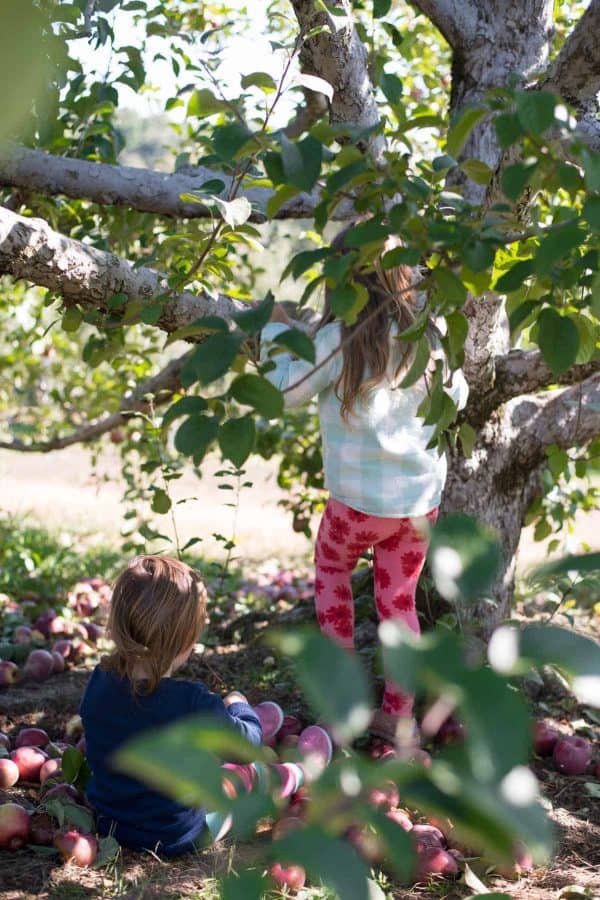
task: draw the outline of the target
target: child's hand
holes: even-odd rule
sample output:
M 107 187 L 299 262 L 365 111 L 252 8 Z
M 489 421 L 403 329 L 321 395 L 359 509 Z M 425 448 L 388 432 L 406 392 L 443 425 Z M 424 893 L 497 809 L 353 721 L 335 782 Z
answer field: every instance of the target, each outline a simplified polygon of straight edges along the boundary
M 241 693 L 242 692 L 232 691 L 224 697 L 224 703 L 227 708 L 234 703 L 248 703 L 246 696 Z

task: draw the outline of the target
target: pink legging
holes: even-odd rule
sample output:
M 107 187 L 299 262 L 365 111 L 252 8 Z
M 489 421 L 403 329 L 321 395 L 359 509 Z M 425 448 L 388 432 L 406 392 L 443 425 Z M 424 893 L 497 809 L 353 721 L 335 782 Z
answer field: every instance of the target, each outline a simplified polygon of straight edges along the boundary
M 379 620 L 399 619 L 413 631 L 419 634 L 420 630 L 415 603 L 417 583 L 424 564 L 427 548 L 426 523 L 434 524 L 439 510 L 433 509 L 421 518 L 388 518 L 372 516 L 355 510 L 330 497 L 318 530 L 315 554 L 315 601 L 317 617 L 321 631 L 341 646 L 352 650 L 354 643 L 354 609 L 351 585 L 351 575 L 360 555 L 370 547 L 374 546 L 374 571 L 375 601 Z M 413 697 L 403 692 L 390 681 L 386 680 L 382 704 L 383 711 L 401 716 L 412 715 Z

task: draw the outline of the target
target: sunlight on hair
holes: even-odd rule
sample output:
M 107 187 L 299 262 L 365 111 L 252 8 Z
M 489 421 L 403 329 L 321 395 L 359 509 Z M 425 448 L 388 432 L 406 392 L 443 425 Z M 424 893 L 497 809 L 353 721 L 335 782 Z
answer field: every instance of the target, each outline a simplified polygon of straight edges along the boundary
M 433 552 L 431 563 L 433 577 L 440 592 L 446 599 L 453 600 L 458 599 L 460 592 L 456 582 L 463 572 L 463 564 L 459 553 L 451 547 L 442 547 Z
M 578 676 L 573 679 L 572 686 L 572 690 L 579 702 L 600 708 L 600 676 L 596 675 L 588 675 L 586 676 Z
M 505 800 L 515 806 L 526 806 L 534 802 L 539 796 L 539 785 L 535 776 L 529 768 L 525 766 L 515 766 L 503 779 L 500 784 L 500 791 Z
M 493 669 L 499 673 L 503 674 L 507 674 L 513 671 L 519 659 L 519 634 L 517 629 L 509 625 L 499 627 L 492 635 L 488 648 L 488 659 Z

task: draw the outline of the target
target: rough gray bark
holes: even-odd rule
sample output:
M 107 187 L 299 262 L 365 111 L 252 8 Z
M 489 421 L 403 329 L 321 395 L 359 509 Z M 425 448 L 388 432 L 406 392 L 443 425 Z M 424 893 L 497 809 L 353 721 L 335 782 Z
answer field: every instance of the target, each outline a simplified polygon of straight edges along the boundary
M 380 119 L 372 83 L 369 75 L 367 52 L 355 29 L 351 3 L 347 0 L 334 0 L 329 6 L 338 9 L 342 15 L 328 14 L 316 8 L 313 0 L 291 0 L 302 35 L 321 25 L 327 25 L 330 29 L 304 40 L 300 53 L 300 59 L 303 71 L 321 77 L 332 86 L 334 92 L 330 112 L 331 123 L 378 129 Z M 359 142 L 369 153 L 376 164 L 382 164 L 385 141 L 381 133 L 375 133 L 365 141 Z
M 0 441 L 0 449 L 5 449 L 23 452 L 36 452 L 47 453 L 80 443 L 88 443 L 121 425 L 141 412 L 146 412 L 151 408 L 147 398 L 152 395 L 154 406 L 167 402 L 181 387 L 180 374 L 192 350 L 177 358 L 170 361 L 164 369 L 144 382 L 137 385 L 135 389 L 125 395 L 119 408 L 116 412 L 101 417 L 98 421 L 88 423 L 66 435 L 53 437 L 45 441 L 27 443 L 17 439 L 10 441 Z
M 431 20 L 453 49 L 465 44 L 475 36 L 478 19 L 478 4 L 473 0 L 411 0 L 412 4 Z
M 206 218 L 215 215 L 204 203 L 182 200 L 181 196 L 199 191 L 207 181 L 218 179 L 225 183 L 224 197 L 231 186 L 232 178 L 217 171 L 196 167 L 173 173 L 165 173 L 137 167 L 113 165 L 57 156 L 15 144 L 1 144 L 0 149 L 0 185 L 51 195 L 64 195 L 78 199 L 85 199 L 104 205 L 117 205 L 174 218 Z M 305 218 L 311 216 L 319 200 L 318 191 L 309 194 L 302 193 L 288 201 L 278 213 L 278 218 Z M 257 187 L 238 191 L 237 196 L 245 196 L 253 207 L 252 221 L 264 221 L 266 205 L 273 193 L 270 189 Z M 338 211 L 338 215 L 343 218 L 343 211 Z
M 61 295 L 66 306 L 76 304 L 80 307 L 108 311 L 108 301 L 114 294 L 123 293 L 131 300 L 141 301 L 145 305 L 163 304 L 164 308 L 157 325 L 166 332 L 170 333 L 207 315 L 217 315 L 229 321 L 234 313 L 247 309 L 247 305 L 222 295 L 213 298 L 206 294 L 173 291 L 169 288 L 167 276 L 147 267 L 134 268 L 129 261 L 57 233 L 43 220 L 22 217 L 0 206 L 0 275 L 7 274 L 50 289 Z

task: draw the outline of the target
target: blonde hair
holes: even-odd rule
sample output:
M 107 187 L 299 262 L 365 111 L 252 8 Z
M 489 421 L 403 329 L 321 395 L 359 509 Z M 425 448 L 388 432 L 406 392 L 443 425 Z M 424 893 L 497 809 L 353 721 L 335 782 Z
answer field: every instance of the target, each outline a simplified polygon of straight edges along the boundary
M 115 645 L 115 650 L 101 661 L 102 668 L 130 681 L 134 693 L 149 694 L 153 692 L 176 658 L 193 644 L 206 623 L 206 589 L 198 573 L 183 562 L 168 557 L 148 555 L 135 558 L 118 576 L 114 585 L 107 630 Z
M 394 323 L 400 334 L 414 324 L 416 317 L 416 297 L 413 287 L 413 269 L 405 264 L 385 269 L 382 262 L 382 255 L 389 250 L 402 245 L 402 241 L 393 235 L 386 239 L 382 252 L 374 262 L 372 272 L 355 274 L 354 280 L 365 286 L 368 292 L 368 301 L 358 314 L 355 322 L 350 325 L 342 322 L 342 371 L 335 385 L 336 392 L 341 402 L 341 416 L 346 421 L 357 401 L 363 401 L 372 388 L 381 382 L 387 374 L 390 360 L 390 330 Z M 394 384 L 409 367 L 414 357 L 415 343 L 401 340 L 397 341 L 399 360 L 392 378 Z M 346 233 L 357 223 L 354 222 L 337 233 L 330 246 L 342 255 L 349 252 L 345 244 Z M 328 288 L 326 289 L 324 311 L 317 330 L 336 319 L 331 307 Z M 366 371 L 370 376 L 365 378 Z

